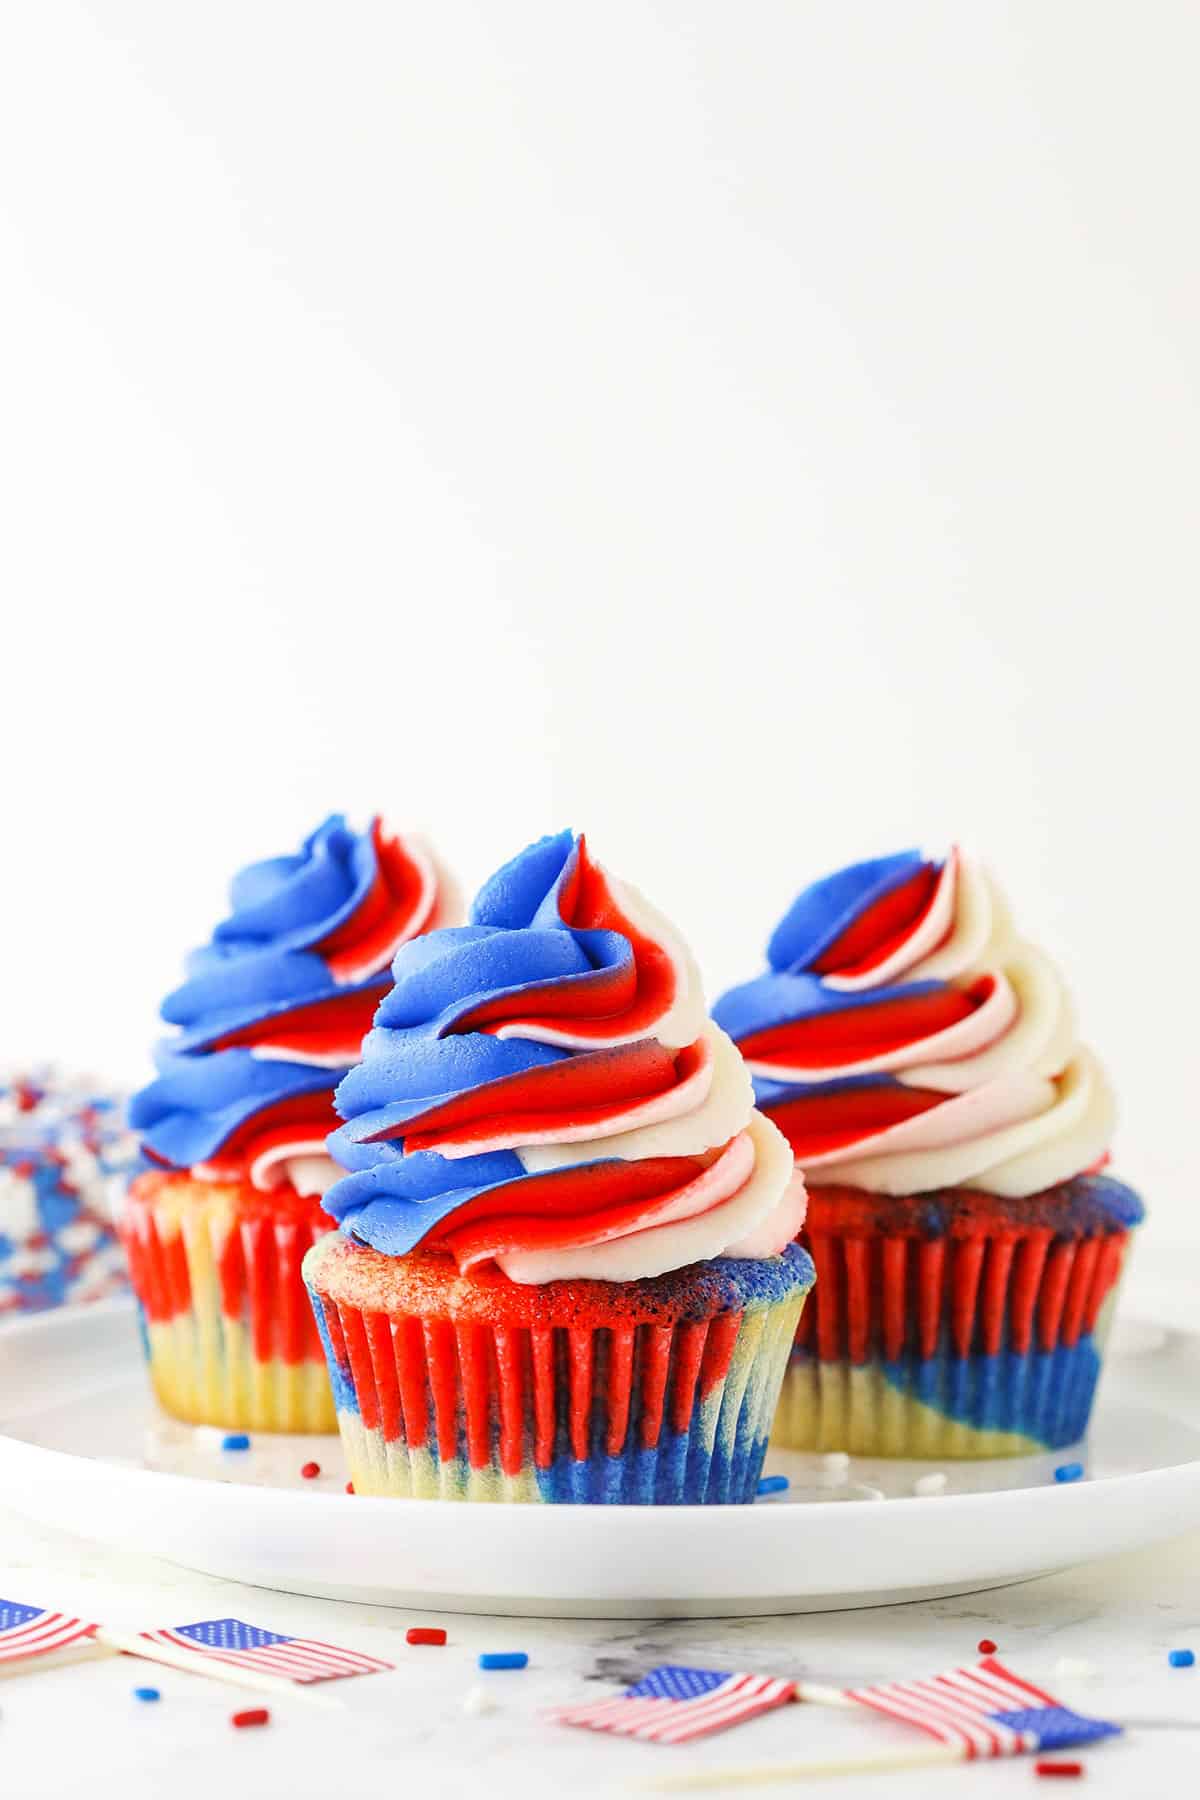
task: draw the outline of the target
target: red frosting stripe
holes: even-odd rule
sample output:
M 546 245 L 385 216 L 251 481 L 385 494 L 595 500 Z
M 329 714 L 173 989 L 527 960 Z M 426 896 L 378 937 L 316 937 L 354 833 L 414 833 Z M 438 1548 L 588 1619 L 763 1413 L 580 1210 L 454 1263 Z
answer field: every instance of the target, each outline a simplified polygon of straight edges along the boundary
M 343 981 L 361 980 L 387 966 L 398 947 L 424 925 L 433 900 L 425 873 L 399 838 L 386 837 L 379 819 L 371 825 L 376 855 L 376 872 L 371 886 L 358 908 L 311 948 L 322 957 L 335 979 Z
M 358 1060 L 364 1035 L 370 1028 L 383 991 L 382 984 L 356 992 L 340 994 L 257 1019 L 214 1040 L 211 1048 L 216 1051 L 232 1048 L 269 1049 L 296 1059 L 333 1060 L 344 1064 Z
M 874 1085 L 788 1098 L 771 1105 L 770 1116 L 788 1139 L 800 1168 L 813 1158 L 843 1148 L 928 1111 L 945 1101 L 949 1096 L 935 1091 L 899 1085 Z
M 933 904 L 941 873 L 939 865 L 926 863 L 906 881 L 884 895 L 855 919 L 813 963 L 814 972 L 824 975 L 833 974 L 848 977 L 864 975 L 893 955 L 923 922 Z
M 518 1178 L 483 1192 L 470 1205 L 450 1214 L 426 1234 L 425 1245 L 449 1250 L 462 1269 L 505 1252 L 566 1247 L 596 1242 L 652 1224 L 678 1194 L 710 1166 L 720 1152 L 702 1157 L 667 1157 L 625 1161 L 616 1158 Z
M 529 1135 L 603 1123 L 668 1092 L 695 1076 L 712 1054 L 706 1038 L 675 1051 L 650 1038 L 634 1044 L 586 1052 L 469 1089 L 362 1140 L 369 1143 L 402 1138 L 407 1152 L 470 1144 L 481 1139 L 514 1141 Z
M 984 975 L 965 989 L 946 988 L 885 1001 L 873 1000 L 780 1023 L 738 1040 L 744 1058 L 756 1064 L 816 1071 L 843 1068 L 871 1061 L 923 1042 L 952 1028 L 973 1014 L 990 998 L 996 987 L 994 975 Z M 836 1096 L 825 1095 L 821 1102 L 827 1112 Z M 771 1115 L 777 1118 L 784 1108 L 775 1106 Z
M 245 1177 L 248 1171 L 268 1160 L 283 1161 L 287 1155 L 303 1152 L 324 1154 L 326 1137 L 340 1122 L 333 1106 L 332 1091 L 320 1091 L 316 1093 L 293 1095 L 252 1114 L 231 1132 L 216 1155 L 202 1166 L 204 1176 L 217 1181 L 234 1181 Z
M 516 1034 L 534 1035 L 539 1028 L 569 1028 L 573 1037 L 582 1038 L 646 1032 L 670 1009 L 677 991 L 676 971 L 667 951 L 639 929 L 622 911 L 611 891 L 604 871 L 589 858 L 584 838 L 580 837 L 573 865 L 565 872 L 559 891 L 559 911 L 564 924 L 573 929 L 604 929 L 622 934 L 632 946 L 632 963 L 557 983 L 539 983 L 518 993 L 500 994 L 481 1003 L 458 1019 L 454 1028 L 457 1033 L 507 1026 Z

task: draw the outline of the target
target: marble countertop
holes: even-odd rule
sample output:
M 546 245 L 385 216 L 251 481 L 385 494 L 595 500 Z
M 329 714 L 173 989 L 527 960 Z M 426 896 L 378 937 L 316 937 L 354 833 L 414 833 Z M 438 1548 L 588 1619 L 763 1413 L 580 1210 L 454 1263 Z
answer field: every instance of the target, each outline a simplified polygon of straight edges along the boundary
M 114 1623 L 230 1616 L 376 1653 L 398 1664 L 397 1671 L 325 1687 L 343 1706 L 320 1712 L 296 1698 L 271 1699 L 272 1723 L 260 1731 L 234 1731 L 228 1715 L 256 1699 L 238 1689 L 117 1658 L 0 1683 L 0 1781 L 13 1800 L 42 1800 L 88 1792 L 102 1770 L 105 1791 L 136 1799 L 209 1800 L 224 1789 L 263 1796 L 324 1797 L 349 1782 L 368 1795 L 377 1782 L 448 1800 L 477 1785 L 490 1795 L 585 1796 L 633 1793 L 665 1773 L 914 1747 L 921 1739 L 880 1719 L 861 1720 L 816 1707 L 787 1707 L 690 1749 L 641 1745 L 551 1724 L 540 1716 L 545 1706 L 604 1696 L 661 1661 L 797 1675 L 836 1686 L 922 1675 L 973 1657 L 980 1637 L 991 1637 L 1017 1672 L 1048 1682 L 1063 1701 L 1098 1716 L 1145 1723 L 1085 1755 L 1090 1795 L 1171 1792 L 1200 1747 L 1200 1668 L 1174 1671 L 1166 1663 L 1169 1648 L 1200 1644 L 1200 1531 L 1165 1546 L 988 1593 L 903 1606 L 751 1620 L 644 1622 L 509 1619 L 413 1613 L 313 1600 L 241 1586 L 94 1546 L 0 1512 L 0 1592 L 8 1598 L 69 1607 Z M 812 1781 L 805 1792 L 851 1792 L 861 1787 L 898 1796 L 1012 1793 L 1035 1778 L 1030 1758 L 1008 1763 Z M 527 1671 L 479 1675 L 476 1655 L 497 1648 L 528 1651 Z M 449 1630 L 445 1648 L 413 1648 L 403 1641 L 408 1625 L 433 1622 Z M 140 1680 L 161 1689 L 159 1705 L 139 1704 L 131 1694 Z M 479 1687 L 491 1711 L 469 1711 L 466 1696 Z M 1056 1673 L 1060 1659 L 1090 1665 L 1091 1672 Z

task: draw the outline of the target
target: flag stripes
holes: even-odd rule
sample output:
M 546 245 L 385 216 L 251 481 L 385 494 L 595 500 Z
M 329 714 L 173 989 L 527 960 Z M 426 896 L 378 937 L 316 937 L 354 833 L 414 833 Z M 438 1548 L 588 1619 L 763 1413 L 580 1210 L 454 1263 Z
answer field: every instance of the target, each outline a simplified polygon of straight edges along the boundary
M 393 1669 L 394 1665 L 380 1659 L 308 1639 L 284 1637 L 241 1625 L 240 1621 L 219 1621 L 184 1627 L 160 1629 L 139 1634 L 147 1640 L 262 1673 L 278 1675 L 301 1684 Z M 217 1642 L 209 1641 L 213 1625 L 224 1627 Z
M 52 1651 L 91 1637 L 97 1628 L 96 1624 L 56 1612 L 0 1601 L 0 1662 L 13 1662 Z
M 732 1727 L 795 1698 L 796 1682 L 778 1678 L 739 1673 L 728 1675 L 708 1691 L 688 1700 L 677 1700 L 631 1690 L 627 1694 L 582 1706 L 556 1709 L 549 1715 L 554 1721 L 651 1742 L 682 1743 Z
M 967 1759 L 1015 1755 L 1037 1749 L 1052 1738 L 1057 1745 L 1071 1741 L 1072 1727 L 1076 1728 L 1074 1741 L 1085 1741 L 1114 1732 L 1117 1728 L 1070 1713 L 1052 1696 L 1009 1671 L 992 1656 L 972 1667 L 954 1669 L 933 1678 L 848 1690 L 848 1697 L 875 1711 L 918 1728 L 944 1744 L 958 1748 Z

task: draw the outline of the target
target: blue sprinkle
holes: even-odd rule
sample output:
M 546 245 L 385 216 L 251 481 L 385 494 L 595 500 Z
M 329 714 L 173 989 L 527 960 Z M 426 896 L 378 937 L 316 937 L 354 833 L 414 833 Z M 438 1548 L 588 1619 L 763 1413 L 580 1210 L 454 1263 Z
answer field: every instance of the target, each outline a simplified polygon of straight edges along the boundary
M 509 1670 L 524 1669 L 528 1663 L 528 1654 L 524 1652 L 508 1652 L 504 1653 L 481 1653 L 478 1658 L 478 1667 L 482 1670 Z
M 161 1697 L 159 1689 L 152 1687 L 138 1687 L 133 1690 L 134 1697 L 138 1700 L 144 1702 L 157 1702 Z
M 250 1448 L 250 1436 L 245 1433 L 229 1433 L 223 1437 L 221 1447 L 223 1451 L 244 1451 Z
M 1071 1483 L 1081 1480 L 1085 1474 L 1084 1466 L 1078 1462 L 1061 1465 L 1054 1470 L 1054 1478 L 1057 1483 Z
M 782 1475 L 772 1475 L 761 1478 L 758 1483 L 756 1492 L 759 1497 L 786 1491 L 790 1485 L 789 1478 Z
M 1177 1649 L 1169 1652 L 1168 1657 L 1168 1662 L 1171 1667 L 1178 1668 L 1192 1667 L 1195 1663 L 1195 1653 L 1190 1649 Z

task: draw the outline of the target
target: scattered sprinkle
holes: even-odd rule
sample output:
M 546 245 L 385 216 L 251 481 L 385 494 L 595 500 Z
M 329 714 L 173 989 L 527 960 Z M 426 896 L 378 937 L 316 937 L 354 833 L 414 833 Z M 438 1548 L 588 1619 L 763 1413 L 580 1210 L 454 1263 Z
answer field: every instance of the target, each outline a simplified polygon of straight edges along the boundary
M 847 1452 L 831 1452 L 822 1456 L 822 1468 L 829 1473 L 844 1474 L 849 1469 L 850 1458 Z
M 1064 1656 L 1057 1659 L 1053 1671 L 1056 1677 L 1066 1677 L 1087 1678 L 1096 1675 L 1096 1666 L 1084 1659 Z
M 462 1705 L 464 1712 L 473 1715 L 485 1715 L 496 1711 L 496 1703 L 492 1694 L 481 1684 L 476 1684 L 470 1688 L 463 1698 Z
M 231 1724 L 237 1729 L 266 1725 L 270 1719 L 269 1709 L 263 1707 L 242 1710 L 231 1715 Z
M 223 1436 L 221 1443 L 221 1449 L 225 1451 L 244 1451 L 249 1449 L 251 1441 L 249 1435 L 245 1433 L 228 1433 Z
M 321 1472 L 319 1464 L 314 1461 L 310 1461 L 301 1466 L 300 1473 L 303 1479 L 309 1480 L 314 1479 L 319 1476 Z
M 788 1477 L 781 1475 L 769 1475 L 761 1478 L 757 1485 L 757 1495 L 761 1497 L 786 1491 L 790 1484 Z
M 948 1477 L 944 1472 L 936 1471 L 921 1476 L 914 1482 L 913 1489 L 914 1494 L 920 1497 L 934 1496 L 943 1493 L 948 1483 Z
M 411 1645 L 444 1645 L 447 1640 L 447 1634 L 445 1628 L 423 1628 L 413 1627 L 406 1630 L 406 1642 Z
M 1171 1667 L 1178 1668 L 1192 1667 L 1195 1663 L 1195 1654 L 1190 1648 L 1172 1649 L 1168 1655 L 1168 1662 Z
M 482 1670 L 515 1670 L 524 1669 L 528 1663 L 528 1654 L 524 1652 L 505 1652 L 501 1653 L 481 1653 L 478 1657 L 478 1667 Z
M 194 1442 L 200 1447 L 206 1449 L 220 1449 L 224 1447 L 226 1435 L 222 1428 L 204 1425 L 199 1425 L 192 1428 Z
M 134 1697 L 141 1702 L 158 1702 L 161 1697 L 159 1689 L 152 1687 L 138 1687 L 133 1690 Z
M 983 1638 L 978 1643 L 977 1647 L 979 1654 L 986 1656 L 994 1655 L 997 1650 L 997 1643 L 989 1638 Z
M 1054 1472 L 1054 1478 L 1057 1483 L 1072 1483 L 1083 1479 L 1085 1471 L 1082 1463 L 1075 1462 L 1057 1466 Z
M 348 1481 L 345 1485 L 345 1493 L 352 1495 L 356 1492 L 352 1481 Z
M 1035 1774 L 1042 1777 L 1081 1777 L 1084 1773 L 1083 1764 L 1077 1761 L 1071 1762 L 1053 1762 L 1041 1760 L 1035 1763 Z

